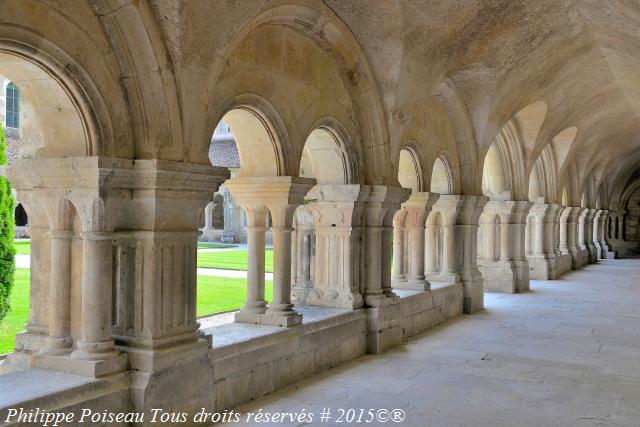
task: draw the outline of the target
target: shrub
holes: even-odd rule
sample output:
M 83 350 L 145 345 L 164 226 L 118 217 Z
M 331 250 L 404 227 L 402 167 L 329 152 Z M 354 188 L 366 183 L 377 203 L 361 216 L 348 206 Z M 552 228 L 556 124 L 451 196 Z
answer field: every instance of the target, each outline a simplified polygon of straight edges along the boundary
M 11 187 L 9 182 L 5 176 L 0 176 L 0 321 L 4 318 L 9 309 L 9 299 L 14 280 L 15 262 L 14 231 L 15 224 L 14 213 L 14 200 L 11 191 Z M 5 141 L 4 130 L 0 122 L 0 165 L 6 165 L 6 145 Z

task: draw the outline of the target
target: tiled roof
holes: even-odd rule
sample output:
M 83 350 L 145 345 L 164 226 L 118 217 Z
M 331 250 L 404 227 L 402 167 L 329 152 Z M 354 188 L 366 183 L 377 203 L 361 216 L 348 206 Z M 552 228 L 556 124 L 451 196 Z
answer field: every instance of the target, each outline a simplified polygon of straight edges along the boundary
M 234 138 L 221 138 L 217 136 L 212 139 L 209 150 L 209 159 L 214 166 L 219 166 L 223 167 L 236 168 L 240 167 L 240 160 L 236 144 Z

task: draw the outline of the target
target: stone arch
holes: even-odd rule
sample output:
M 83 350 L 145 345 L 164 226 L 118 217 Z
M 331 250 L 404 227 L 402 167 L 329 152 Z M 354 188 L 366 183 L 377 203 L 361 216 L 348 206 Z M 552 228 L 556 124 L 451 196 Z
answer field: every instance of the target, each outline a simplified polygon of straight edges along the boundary
M 455 137 L 457 148 L 460 170 L 466 172 L 460 174 L 459 187 L 459 191 L 464 194 L 481 194 L 481 178 L 478 174 L 478 156 L 476 144 L 476 138 L 474 129 L 470 114 L 465 103 L 453 82 L 447 78 L 434 87 L 433 94 L 447 112 Z
M 122 5 L 118 2 L 90 0 L 90 4 L 105 33 L 112 44 L 122 76 L 120 83 L 124 89 L 131 117 L 133 132 L 136 140 L 135 153 L 136 158 L 152 159 L 157 158 L 168 160 L 185 160 L 185 152 L 183 130 L 183 116 L 178 95 L 178 88 L 173 69 L 172 59 L 165 43 L 165 39 L 152 6 L 149 2 L 130 2 Z
M 442 194 L 454 194 L 456 191 L 456 181 L 450 159 L 447 153 L 444 152 L 439 154 L 434 161 L 431 174 L 430 187 L 431 192 Z
M 484 194 L 495 200 L 520 200 L 525 198 L 525 187 L 526 179 L 524 171 L 524 162 L 519 132 L 513 121 L 509 121 L 501 130 L 485 153 L 483 166 L 482 187 Z
M 349 135 L 339 121 L 330 118 L 326 118 L 318 121 L 309 134 L 306 140 L 300 162 L 300 176 L 314 178 L 318 184 L 351 184 L 359 182 L 361 177 L 359 157 L 351 145 Z
M 240 176 L 278 176 L 286 174 L 286 147 L 288 143 L 288 135 L 285 128 L 276 111 L 267 101 L 256 95 L 243 95 L 229 102 L 224 114 L 217 120 L 211 131 L 212 135 L 220 120 L 224 120 L 229 126 L 235 140 L 240 161 Z
M 214 105 L 211 101 L 218 79 L 228 58 L 247 35 L 255 29 L 271 25 L 288 27 L 310 38 L 329 55 L 352 99 L 357 115 L 364 156 L 362 170 L 367 183 L 395 182 L 396 178 L 389 175 L 389 153 L 388 134 L 384 109 L 382 104 L 377 82 L 365 56 L 356 38 L 350 30 L 330 8 L 318 2 L 316 9 L 305 5 L 276 5 L 264 9 L 239 30 L 223 54 L 218 57 L 206 85 L 203 102 L 207 105 Z M 209 107 L 204 113 L 208 122 L 219 114 Z
M 538 198 L 542 197 L 545 203 L 553 203 L 557 202 L 558 196 L 558 189 L 555 159 L 549 145 L 547 145 L 543 150 L 532 167 L 529 179 L 529 201 L 536 202 Z
M 55 157 L 100 155 L 129 155 L 132 150 L 128 147 L 116 148 L 116 132 L 105 102 L 92 80 L 80 65 L 57 46 L 24 28 L 11 28 L 11 37 L 8 28 L 0 26 L 0 72 L 20 88 L 21 95 L 28 100 L 35 114 L 32 138 L 22 138 L 27 142 L 21 149 L 20 158 Z M 23 125 L 22 132 L 30 132 Z
M 411 189 L 413 193 L 424 191 L 424 186 L 423 171 L 421 157 L 417 148 L 414 144 L 408 144 L 400 150 L 398 165 L 398 181 L 402 187 Z

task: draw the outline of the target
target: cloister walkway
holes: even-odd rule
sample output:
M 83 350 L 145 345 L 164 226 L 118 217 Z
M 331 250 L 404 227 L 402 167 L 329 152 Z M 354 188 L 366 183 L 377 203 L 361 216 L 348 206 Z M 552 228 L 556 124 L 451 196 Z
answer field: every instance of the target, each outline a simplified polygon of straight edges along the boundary
M 465 316 L 419 336 L 405 345 L 379 356 L 367 356 L 325 372 L 237 409 L 246 412 L 262 409 L 267 412 L 298 411 L 304 409 L 315 413 L 314 426 L 349 425 L 320 423 L 318 417 L 323 408 L 331 408 L 334 415 L 338 408 L 399 408 L 406 411 L 406 426 L 492 426 L 637 426 L 640 422 L 640 275 L 640 258 L 597 262 L 554 281 L 532 281 L 532 292 L 525 294 L 486 294 L 486 312 Z

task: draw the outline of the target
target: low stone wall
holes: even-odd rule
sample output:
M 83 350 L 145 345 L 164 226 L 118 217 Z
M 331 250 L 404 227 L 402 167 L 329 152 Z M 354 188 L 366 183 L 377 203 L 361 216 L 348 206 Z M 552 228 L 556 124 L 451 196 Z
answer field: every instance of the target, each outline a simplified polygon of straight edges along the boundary
M 366 354 L 366 319 L 364 310 L 348 311 L 328 318 L 303 324 L 300 328 L 282 329 L 275 327 L 260 327 L 253 325 L 230 324 L 212 328 L 213 340 L 213 348 L 210 352 L 215 381 L 215 410 L 227 409 L 271 393 L 295 382 Z M 238 334 L 251 328 L 259 332 L 259 328 L 273 332 L 250 339 L 224 344 L 225 336 Z M 223 345 L 216 345 L 216 335 L 222 339 Z

